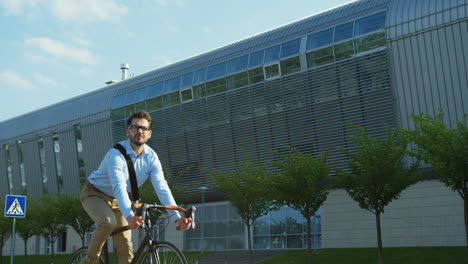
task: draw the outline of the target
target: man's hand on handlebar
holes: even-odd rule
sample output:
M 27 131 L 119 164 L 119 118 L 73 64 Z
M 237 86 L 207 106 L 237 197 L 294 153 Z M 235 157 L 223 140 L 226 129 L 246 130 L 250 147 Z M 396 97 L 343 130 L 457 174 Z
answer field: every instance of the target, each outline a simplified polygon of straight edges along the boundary
M 177 219 L 176 222 L 178 225 L 177 230 L 186 230 L 190 228 L 192 224 L 193 220 L 191 218 L 181 217 Z
M 139 228 L 140 225 L 144 224 L 144 222 L 142 218 L 142 216 L 130 215 L 131 216 L 127 217 L 128 227 L 128 229 L 135 229 Z

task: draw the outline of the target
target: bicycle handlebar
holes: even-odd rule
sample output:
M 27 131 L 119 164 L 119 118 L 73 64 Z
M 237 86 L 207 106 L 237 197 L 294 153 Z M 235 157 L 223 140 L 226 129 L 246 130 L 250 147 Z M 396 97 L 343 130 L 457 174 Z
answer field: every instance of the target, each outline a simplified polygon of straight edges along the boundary
M 178 211 L 182 213 L 184 217 L 193 219 L 192 220 L 192 227 L 194 230 L 195 226 L 195 215 L 196 207 L 192 206 L 188 208 L 185 208 L 173 205 L 166 205 L 150 204 L 136 203 L 132 205 L 132 208 L 137 216 L 143 216 L 143 221 L 144 219 L 146 214 L 145 214 L 148 209 L 160 209 L 173 210 Z M 114 229 L 111 235 L 113 235 L 120 232 L 128 230 L 128 225 L 126 226 L 119 227 L 115 229 Z M 176 230 L 180 230 L 180 228 L 176 226 Z M 141 226 L 139 227 L 143 227 L 145 226 Z

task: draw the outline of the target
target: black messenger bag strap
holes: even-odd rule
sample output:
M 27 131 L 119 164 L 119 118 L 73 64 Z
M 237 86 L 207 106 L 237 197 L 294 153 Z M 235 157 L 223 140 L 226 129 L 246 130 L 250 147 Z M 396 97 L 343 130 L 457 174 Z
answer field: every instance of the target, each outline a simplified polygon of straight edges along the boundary
M 126 150 L 121 144 L 117 143 L 113 148 L 115 148 L 119 150 L 122 154 L 125 157 L 129 173 L 129 175 L 131 186 L 131 194 L 130 199 L 134 202 L 138 202 L 139 198 L 138 188 L 135 170 L 134 169 L 133 163 L 130 157 L 126 152 Z

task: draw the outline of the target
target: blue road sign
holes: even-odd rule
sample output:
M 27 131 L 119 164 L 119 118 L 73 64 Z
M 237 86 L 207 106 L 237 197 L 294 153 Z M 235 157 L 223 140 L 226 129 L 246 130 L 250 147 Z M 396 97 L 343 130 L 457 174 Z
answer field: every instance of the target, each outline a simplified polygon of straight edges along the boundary
M 6 195 L 5 209 L 4 214 L 5 217 L 19 217 L 24 218 L 26 214 L 26 196 L 10 195 Z

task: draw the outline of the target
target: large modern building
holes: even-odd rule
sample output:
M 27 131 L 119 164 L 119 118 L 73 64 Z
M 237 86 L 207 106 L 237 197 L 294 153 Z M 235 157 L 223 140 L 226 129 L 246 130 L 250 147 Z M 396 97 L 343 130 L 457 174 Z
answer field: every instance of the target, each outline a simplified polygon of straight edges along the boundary
M 175 184 L 188 187 L 197 197 L 194 202 L 201 208 L 198 220 L 204 229 L 168 235 L 186 250 L 225 250 L 246 248 L 246 230 L 234 209 L 212 189 L 202 194 L 198 190 L 211 184 L 203 169 L 230 170 L 233 163 L 242 161 L 246 152 L 257 161 L 270 161 L 273 156 L 272 152 L 290 146 L 311 154 L 330 150 L 330 162 L 333 168 L 346 168 L 346 159 L 338 149 L 352 146 L 347 138 L 352 130 L 346 123 L 363 126 L 374 136 L 384 135 L 387 127 L 412 128 L 409 115 L 423 113 L 436 114 L 439 107 L 444 111 L 447 123 L 451 125 L 468 111 L 468 0 L 360 0 L 329 10 L 153 71 L 117 82 L 91 92 L 0 123 L 0 177 L 4 183 L 0 187 L 0 194 L 21 194 L 36 198 L 45 193 L 79 193 L 78 187 L 99 164 L 103 156 L 113 144 L 125 138 L 125 120 L 134 111 L 146 108 L 155 120 L 153 136 L 149 143 L 158 153 L 165 168 L 173 175 L 188 170 Z M 414 246 L 465 246 L 463 201 L 459 195 L 435 180 L 426 180 L 412 186 L 388 206 L 383 217 L 383 247 Z M 375 216 L 358 206 L 342 189 L 331 190 L 326 202 L 315 218 L 313 229 L 315 248 L 376 247 Z M 254 249 L 305 248 L 305 220 L 295 211 L 285 208 L 260 218 L 253 227 Z M 80 245 L 70 230 L 60 245 L 59 251 L 70 251 Z M 46 243 L 38 237 L 29 245 L 40 254 L 46 253 Z

